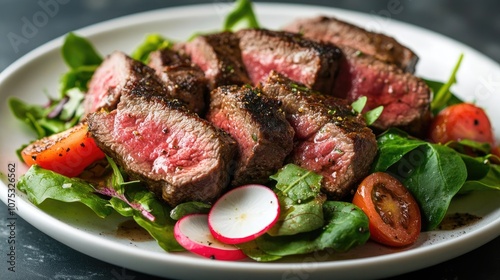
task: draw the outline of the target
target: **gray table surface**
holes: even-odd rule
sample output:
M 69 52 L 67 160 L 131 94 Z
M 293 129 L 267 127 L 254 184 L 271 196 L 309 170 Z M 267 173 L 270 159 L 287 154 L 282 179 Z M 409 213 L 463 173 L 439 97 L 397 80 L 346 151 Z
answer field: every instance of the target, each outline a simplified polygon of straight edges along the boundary
M 48 41 L 76 29 L 109 19 L 139 12 L 174 6 L 202 3 L 228 3 L 228 0 L 189 1 L 155 0 L 90 0 L 86 1 L 70 0 L 0 0 L 0 70 L 4 69 L 26 53 Z M 391 19 L 407 22 L 442 34 L 462 42 L 478 50 L 496 61 L 500 63 L 500 2 L 495 0 L 485 1 L 455 1 L 447 0 L 431 1 L 402 0 L 366 1 L 356 0 L 330 1 L 324 0 L 304 1 L 276 1 L 274 2 L 302 3 L 334 7 L 374 14 L 384 11 L 391 2 L 397 1 L 405 8 L 399 13 L 391 15 Z M 8 231 L 3 228 L 7 226 L 7 207 L 3 206 L 0 210 L 0 243 L 0 279 L 9 279 L 160 279 L 148 275 L 106 263 L 83 254 L 60 243 L 19 218 L 16 225 L 17 261 L 15 273 L 8 272 L 6 249 Z M 500 236 L 483 246 L 466 254 L 440 264 L 424 269 L 395 277 L 390 279 L 480 279 L 500 279 Z M 36 12 L 43 11 L 41 4 L 58 1 L 58 11 L 26 42 L 15 47 L 9 41 L 7 36 L 9 32 L 20 33 L 25 19 L 32 17 Z

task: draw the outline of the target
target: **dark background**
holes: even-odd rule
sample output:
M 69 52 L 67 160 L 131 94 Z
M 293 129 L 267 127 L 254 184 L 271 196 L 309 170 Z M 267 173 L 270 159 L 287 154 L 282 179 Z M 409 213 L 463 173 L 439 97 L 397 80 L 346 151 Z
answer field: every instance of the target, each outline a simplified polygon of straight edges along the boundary
M 174 6 L 202 3 L 227 3 L 232 1 L 211 0 L 205 1 L 190 0 L 186 1 L 158 0 L 90 0 L 86 1 L 70 0 L 58 0 L 60 10 L 27 42 L 15 47 L 10 44 L 7 35 L 10 31 L 20 35 L 24 17 L 30 19 L 35 12 L 42 10 L 37 2 L 46 2 L 51 0 L 0 0 L 0 72 L 28 52 L 46 42 L 78 28 L 109 19 L 138 12 Z M 17 261 L 17 273 L 7 273 L 6 254 L 3 250 L 0 257 L 0 279 L 9 279 L 158 279 L 153 277 L 108 264 L 82 254 L 49 237 L 19 218 L 16 225 Z M 478 50 L 496 61 L 500 63 L 500 1 L 459 1 L 443 0 L 435 1 L 399 0 L 405 7 L 404 11 L 390 18 L 417 25 L 437 32 L 462 42 Z M 500 236 L 496 239 L 473 251 L 462 256 L 429 268 L 399 276 L 390 279 L 500 279 Z M 385 9 L 391 0 L 375 1 L 348 0 L 340 1 L 330 1 L 324 0 L 304 1 L 273 1 L 288 3 L 300 3 L 329 6 L 373 14 Z M 7 221 L 7 207 L 3 206 L 0 211 L 0 220 Z M 0 232 L 0 242 L 7 242 L 7 230 L 2 228 Z M 0 246 L 4 250 L 5 246 Z

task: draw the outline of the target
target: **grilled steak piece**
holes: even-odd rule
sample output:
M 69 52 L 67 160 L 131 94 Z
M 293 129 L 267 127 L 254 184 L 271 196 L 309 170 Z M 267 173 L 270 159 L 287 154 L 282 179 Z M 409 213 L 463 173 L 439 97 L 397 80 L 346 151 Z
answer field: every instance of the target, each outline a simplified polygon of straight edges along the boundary
M 85 116 L 89 113 L 94 112 L 100 109 L 104 109 L 109 111 L 115 108 L 120 98 L 121 94 L 125 93 L 144 92 L 148 92 L 163 96 L 168 95 L 168 91 L 161 80 L 157 76 L 154 70 L 140 62 L 133 59 L 122 52 L 116 51 L 107 56 L 100 66 L 96 70 L 89 83 L 88 90 L 84 100 Z
M 314 40 L 326 42 L 330 42 L 337 45 L 341 48 L 345 46 L 361 51 L 363 53 L 373 56 L 378 59 L 396 65 L 407 72 L 413 73 L 419 57 L 411 50 L 401 44 L 393 38 L 379 33 L 371 32 L 347 22 L 331 17 L 319 16 L 319 17 L 300 19 L 293 22 L 284 28 L 285 30 L 302 34 L 305 37 Z
M 172 206 L 189 201 L 213 202 L 228 184 L 230 179 L 231 164 L 236 153 L 236 144 L 230 136 L 214 127 L 207 121 L 200 118 L 194 113 L 190 112 L 177 100 L 153 95 L 146 92 L 139 94 L 123 93 L 116 109 L 110 112 L 100 111 L 88 115 L 89 130 L 100 148 L 111 157 L 133 178 L 146 182 L 151 191 L 155 193 Z
M 189 57 L 171 49 L 164 49 L 150 53 L 148 65 L 153 68 L 165 84 L 171 97 L 183 101 L 190 110 L 202 116 L 206 109 L 206 100 L 208 92 L 207 81 L 203 72 L 199 67 L 192 63 Z
M 251 82 L 241 58 L 241 53 L 239 47 L 239 40 L 236 35 L 230 32 L 224 32 L 206 35 L 200 35 L 190 41 L 177 48 L 186 52 L 191 58 L 192 62 L 199 66 L 204 72 L 209 82 L 209 88 L 213 89 L 223 85 L 241 85 L 250 84 Z
M 348 102 L 353 102 L 363 95 L 368 97 L 367 105 L 365 107 L 365 111 L 370 110 L 380 105 L 384 105 L 384 111 L 377 121 L 373 125 L 373 127 L 382 131 L 392 127 L 397 127 L 407 131 L 416 136 L 421 136 L 425 131 L 430 118 L 430 90 L 424 81 L 410 73 L 406 73 L 394 65 L 385 63 L 369 55 L 359 54 L 355 49 L 345 48 L 343 50 L 344 55 L 340 67 L 333 92 L 334 96 L 347 99 Z
M 325 93 L 331 92 L 337 67 L 338 61 L 340 58 L 340 50 L 336 47 L 330 44 L 324 44 L 306 39 L 297 34 L 279 31 L 273 31 L 261 29 L 244 29 L 236 33 L 240 40 L 240 46 L 243 61 L 254 85 L 258 85 L 261 82 L 265 82 L 269 73 L 274 70 L 315 90 Z
M 322 190 L 333 199 L 345 199 L 355 191 L 355 184 L 367 175 L 377 151 L 377 146 L 375 135 L 366 125 L 362 116 L 355 113 L 345 100 L 335 98 L 331 96 L 323 95 L 310 90 L 301 84 L 296 83 L 281 75 L 273 72 L 263 87 L 263 91 L 266 95 L 280 100 L 287 119 L 295 130 L 296 143 L 290 157 L 290 161 L 304 168 L 314 171 L 323 176 L 322 185 Z
M 211 92 L 210 108 L 206 118 L 216 126 L 229 133 L 238 144 L 239 148 L 232 185 L 238 186 L 250 183 L 268 183 L 269 176 L 275 173 L 283 164 L 286 156 L 292 151 L 294 131 L 286 119 L 276 100 L 267 98 L 256 89 L 246 86 L 222 86 Z

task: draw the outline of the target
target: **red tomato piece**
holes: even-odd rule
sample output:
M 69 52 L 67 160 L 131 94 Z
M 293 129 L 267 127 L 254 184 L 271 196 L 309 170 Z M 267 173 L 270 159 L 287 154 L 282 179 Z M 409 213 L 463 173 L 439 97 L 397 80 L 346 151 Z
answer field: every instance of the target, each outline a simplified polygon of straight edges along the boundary
M 434 119 L 430 127 L 429 136 L 430 140 L 436 143 L 446 143 L 450 141 L 458 141 L 466 139 L 475 141 L 488 143 L 494 146 L 495 142 L 494 135 L 490 121 L 484 110 L 471 103 L 459 103 L 461 104 L 452 105 L 442 110 Z
M 353 199 L 353 203 L 362 209 L 369 218 L 370 238 L 375 241 L 388 246 L 399 247 L 410 245 L 418 239 L 421 229 L 421 218 L 420 209 L 417 203 L 409 191 L 396 178 L 386 173 L 378 172 L 370 175 L 365 178 L 358 187 Z
M 94 140 L 89 134 L 87 124 L 81 123 L 65 131 L 38 140 L 25 147 L 21 153 L 22 158 L 28 166 L 36 164 L 45 169 L 51 170 L 60 174 L 70 177 L 78 176 L 85 168 L 95 161 L 104 158 L 105 154 L 101 150 L 96 144 Z

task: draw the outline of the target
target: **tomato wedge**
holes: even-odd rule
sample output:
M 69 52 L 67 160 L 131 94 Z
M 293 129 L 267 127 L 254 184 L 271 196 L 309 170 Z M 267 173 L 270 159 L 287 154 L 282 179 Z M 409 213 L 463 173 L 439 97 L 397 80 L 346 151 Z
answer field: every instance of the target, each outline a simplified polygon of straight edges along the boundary
M 32 143 L 22 150 L 21 155 L 26 164 L 29 166 L 36 164 L 45 169 L 51 170 L 60 174 L 70 177 L 78 176 L 85 168 L 95 161 L 104 158 L 105 155 L 96 144 L 94 140 L 88 133 L 88 125 L 85 123 L 81 123 L 67 130 L 38 140 Z
M 410 245 L 418 239 L 421 229 L 421 216 L 419 206 L 409 191 L 396 178 L 386 173 L 378 172 L 370 175 L 364 179 L 358 187 L 353 199 L 353 203 L 362 209 L 369 218 L 370 238 L 375 241 L 388 246 L 399 247 Z
M 471 103 L 460 103 L 445 108 L 436 116 L 430 126 L 429 137 L 431 141 L 444 144 L 450 141 L 457 141 L 465 139 L 481 142 L 489 143 L 493 146 L 495 145 L 495 141 L 491 123 L 487 115 L 483 109 Z

